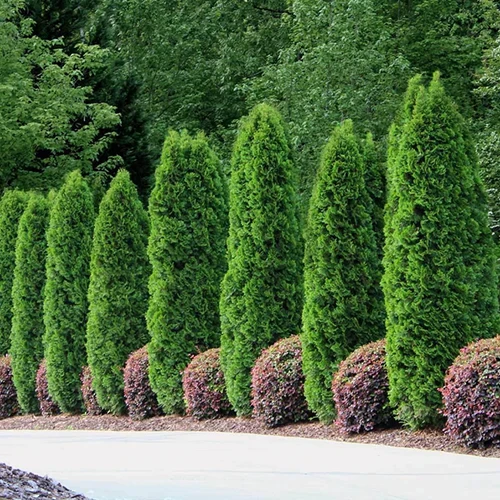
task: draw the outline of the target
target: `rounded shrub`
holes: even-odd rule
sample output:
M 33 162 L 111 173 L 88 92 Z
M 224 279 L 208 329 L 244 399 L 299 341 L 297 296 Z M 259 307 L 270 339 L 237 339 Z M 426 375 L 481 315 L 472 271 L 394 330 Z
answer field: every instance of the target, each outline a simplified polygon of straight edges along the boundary
M 157 398 L 150 385 L 148 373 L 149 363 L 147 346 L 145 346 L 130 355 L 125 365 L 123 376 L 124 376 L 124 389 L 125 403 L 130 417 L 135 420 L 140 420 L 156 416 L 161 415 L 161 409 L 158 403 Z
M 150 269 L 147 254 L 147 244 L 149 229 L 148 217 L 138 197 L 137 191 L 128 172 L 121 170 L 112 181 L 109 189 L 100 203 L 99 212 L 95 224 L 90 266 L 89 307 L 86 342 L 89 366 L 92 373 L 93 385 L 100 407 L 114 414 L 119 414 L 125 411 L 123 388 L 123 368 L 129 354 L 147 343 L 149 338 L 145 318 L 148 302 L 148 280 Z
M 309 419 L 312 415 L 308 408 L 304 393 L 304 382 L 305 378 L 302 369 L 302 350 L 299 335 L 280 340 L 261 353 L 252 370 L 252 398 L 253 416 L 271 427 L 302 421 Z
M 481 340 L 463 348 L 458 356 L 447 372 L 441 391 L 444 405 L 443 414 L 447 419 L 444 432 L 455 440 L 470 447 L 478 447 L 482 448 L 488 445 L 499 445 L 500 438 L 500 336 L 492 339 Z
M 19 408 L 16 391 L 14 386 L 12 374 L 11 359 L 10 355 L 5 355 L 0 358 L 0 419 L 12 417 L 18 414 Z
M 165 413 L 182 413 L 184 409 L 182 373 L 195 353 L 220 345 L 220 319 L 219 312 L 220 284 L 226 270 L 225 245 L 227 234 L 227 192 L 220 162 L 202 134 L 192 139 L 187 133 L 170 132 L 165 141 L 161 163 L 155 174 L 155 186 L 150 197 L 149 208 L 151 224 L 148 252 L 152 266 L 152 272 L 149 282 L 150 296 L 147 321 L 151 339 L 148 345 L 151 384 Z
M 93 382 L 91 370 L 88 366 L 84 366 L 82 370 L 81 377 L 81 387 L 83 400 L 86 412 L 86 414 L 91 416 L 95 416 L 103 414 L 103 410 L 100 406 L 97 399 L 96 392 L 93 388 Z
M 80 379 L 81 371 L 87 360 L 85 343 L 88 307 L 87 297 L 90 271 L 90 256 L 94 218 L 92 192 L 78 170 L 68 175 L 64 184 L 55 196 L 51 206 L 47 234 L 46 280 L 44 298 L 44 316 L 45 332 L 43 341 L 47 366 L 47 375 L 50 393 L 63 412 L 76 413 L 83 410 Z
M 15 384 L 19 403 L 23 413 L 37 413 L 39 409 L 38 401 L 36 395 L 36 374 L 40 363 L 43 357 L 43 349 L 42 340 L 44 331 L 43 314 L 43 290 L 45 283 L 46 239 L 46 230 L 48 221 L 49 207 L 46 198 L 38 194 L 31 194 L 27 206 L 20 220 L 16 248 L 16 256 L 12 292 L 13 309 L 10 353 L 12 358 L 13 379 Z
M 36 376 L 36 392 L 40 411 L 43 416 L 50 416 L 59 414 L 60 410 L 57 404 L 49 394 L 47 376 L 47 368 L 45 359 L 43 359 L 38 369 Z
M 183 385 L 186 408 L 187 415 L 199 419 L 204 419 L 221 417 L 233 414 L 232 408 L 227 396 L 224 378 L 220 363 L 220 348 L 212 348 L 194 357 L 185 370 L 183 376 Z
M 358 433 L 388 426 L 393 422 L 392 412 L 389 406 L 388 392 L 389 388 L 387 372 L 385 364 L 386 353 L 385 346 L 385 338 L 358 348 L 342 362 L 334 376 L 332 386 L 333 397 L 337 414 L 336 425 L 345 433 Z

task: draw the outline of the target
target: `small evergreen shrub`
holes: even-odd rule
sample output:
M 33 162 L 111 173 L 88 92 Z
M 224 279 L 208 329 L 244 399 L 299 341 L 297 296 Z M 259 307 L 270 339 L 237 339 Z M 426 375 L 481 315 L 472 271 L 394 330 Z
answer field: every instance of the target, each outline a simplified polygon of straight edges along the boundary
M 87 415 L 95 416 L 103 414 L 103 409 L 99 405 L 97 398 L 96 393 L 92 386 L 92 375 L 89 367 L 85 366 L 82 370 L 81 376 L 81 380 L 82 388 L 81 386 L 83 400 Z
M 135 420 L 140 420 L 156 416 L 161 415 L 161 410 L 156 397 L 150 385 L 148 374 L 149 362 L 148 358 L 147 345 L 131 354 L 126 363 L 124 370 L 124 389 L 125 403 L 130 417 Z
M 279 341 L 264 351 L 257 360 L 252 370 L 252 398 L 253 416 L 271 427 L 307 420 L 311 417 L 304 394 L 304 382 L 305 378 L 302 369 L 302 350 L 299 336 L 296 335 Z
M 223 374 L 220 363 L 220 348 L 212 348 L 194 357 L 185 370 L 183 376 L 183 388 L 187 415 L 199 419 L 216 418 L 232 414 L 232 409 L 226 393 L 226 388 Z
M 488 445 L 499 445 L 500 439 L 500 336 L 492 339 L 481 340 L 464 347 L 447 372 L 444 383 L 444 387 L 440 389 L 443 398 L 444 408 L 442 412 L 447 419 L 445 433 L 457 441 L 470 447 L 476 447 L 483 448 Z
M 356 433 L 373 430 L 377 428 L 388 426 L 393 420 L 392 413 L 389 407 L 388 392 L 389 387 L 385 359 L 386 355 L 385 346 L 385 338 L 358 348 L 341 363 L 338 370 L 334 376 L 332 386 L 333 397 L 337 413 L 336 425 L 345 433 Z
M 38 369 L 36 376 L 36 392 L 39 405 L 40 411 L 43 416 L 50 416 L 59 414 L 60 410 L 56 402 L 52 398 L 49 393 L 48 388 L 46 361 L 43 359 Z
M 12 374 L 11 359 L 10 355 L 7 355 L 0 357 L 0 419 L 7 418 L 14 416 L 19 412 L 19 408 L 16 391 L 14 386 Z

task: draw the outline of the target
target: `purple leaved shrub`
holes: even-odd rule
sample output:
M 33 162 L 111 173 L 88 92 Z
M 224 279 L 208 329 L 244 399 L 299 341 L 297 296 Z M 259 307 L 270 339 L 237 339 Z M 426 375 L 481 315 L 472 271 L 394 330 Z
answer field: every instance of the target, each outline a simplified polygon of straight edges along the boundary
M 442 412 L 447 419 L 445 429 L 445 433 L 461 444 L 474 448 L 483 448 L 489 445 L 498 445 L 500 441 L 500 337 L 481 340 L 461 349 L 460 353 L 448 370 L 444 382 L 444 386 L 440 390 L 443 400 L 444 408 Z
M 197 419 L 209 419 L 232 415 L 233 413 L 230 403 L 226 394 L 226 388 L 224 378 L 220 364 L 220 348 L 213 348 L 195 356 L 183 372 L 183 385 L 184 397 L 186 405 L 186 414 Z
M 87 415 L 94 416 L 100 415 L 104 413 L 103 410 L 98 403 L 97 398 L 95 391 L 92 386 L 92 375 L 89 366 L 84 366 L 80 377 L 81 383 L 81 387 L 83 400 Z
M 272 427 L 311 419 L 312 415 L 308 408 L 304 393 L 304 382 L 305 378 L 302 369 L 302 350 L 299 336 L 295 335 L 288 338 L 280 340 L 270 347 L 262 351 L 252 370 L 252 398 L 253 416 L 268 426 Z
M 360 347 L 340 363 L 338 371 L 334 375 L 332 385 L 333 397 L 337 414 L 336 424 L 340 430 L 346 433 L 357 433 L 371 431 L 377 428 L 387 427 L 394 422 L 388 399 L 388 377 L 385 362 L 386 353 L 385 346 L 385 338 Z
M 52 398 L 49 393 L 48 388 L 47 376 L 46 367 L 46 361 L 47 360 L 43 359 L 38 369 L 36 377 L 36 388 L 37 398 L 39 403 L 40 411 L 43 416 L 50 416 L 59 414 L 60 410 L 56 402 Z
M 156 397 L 151 387 L 148 374 L 148 368 L 149 366 L 147 346 L 145 346 L 130 355 L 126 363 L 124 370 L 124 389 L 125 403 L 130 417 L 135 420 L 140 420 L 161 415 L 162 413 Z
M 19 413 L 19 407 L 15 388 L 12 377 L 11 358 L 9 355 L 0 356 L 0 419 L 7 418 L 14 416 Z

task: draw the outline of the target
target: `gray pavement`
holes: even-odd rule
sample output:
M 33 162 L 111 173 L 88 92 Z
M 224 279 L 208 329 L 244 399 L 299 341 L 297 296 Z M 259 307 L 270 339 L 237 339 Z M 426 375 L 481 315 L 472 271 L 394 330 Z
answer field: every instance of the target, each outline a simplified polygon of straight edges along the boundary
M 438 452 L 317 440 L 256 435 L 182 432 L 144 432 L 138 433 L 70 431 L 1 431 L 0 436 L 0 461 L 17 468 L 49 476 L 76 491 L 97 500 L 318 500 L 462 500 L 500 500 L 500 459 L 484 458 Z

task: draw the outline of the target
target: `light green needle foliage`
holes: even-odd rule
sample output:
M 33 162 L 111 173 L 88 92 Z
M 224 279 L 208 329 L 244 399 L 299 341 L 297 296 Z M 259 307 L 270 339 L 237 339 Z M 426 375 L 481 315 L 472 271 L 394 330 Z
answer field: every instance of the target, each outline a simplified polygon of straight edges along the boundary
M 147 315 L 147 323 L 151 338 L 148 348 L 149 358 L 149 375 L 152 387 L 165 413 L 170 414 L 184 412 L 184 403 L 182 385 L 182 372 L 194 354 L 219 345 L 220 341 L 219 299 L 220 295 L 220 283 L 226 270 L 225 245 L 227 234 L 227 188 L 224 181 L 220 163 L 203 135 L 192 138 L 186 133 L 170 132 L 165 141 L 161 162 L 156 172 L 156 182 L 149 203 L 151 230 L 148 249 L 152 272 L 149 282 L 150 299 Z
M 63 412 L 79 412 L 83 404 L 80 387 L 80 376 L 82 368 L 86 363 L 85 339 L 88 307 L 87 295 L 89 282 L 90 260 L 94 216 L 92 192 L 78 170 L 70 173 L 52 203 L 47 234 L 48 253 L 46 266 L 47 276 L 44 298 L 44 315 L 45 329 L 44 344 L 49 392 Z
M 221 308 L 221 362 L 226 382 L 228 397 L 238 415 L 250 415 L 251 368 L 262 350 L 281 338 L 287 337 L 299 331 L 302 302 L 302 240 L 299 227 L 295 167 L 291 157 L 289 145 L 279 113 L 273 107 L 263 104 L 256 107 L 244 122 L 239 134 L 233 154 L 230 187 L 230 224 L 228 244 L 228 271 L 222 283 Z
M 91 272 L 89 290 L 89 313 L 87 329 L 87 344 L 88 360 L 99 405 L 104 409 L 116 414 L 125 412 L 124 395 L 123 368 L 130 353 L 144 346 L 149 340 L 146 324 L 145 315 L 147 308 L 148 292 L 147 287 L 150 269 L 147 253 L 147 242 L 149 231 L 148 217 L 138 197 L 137 189 L 131 180 L 128 172 L 122 170 L 115 177 L 101 203 L 95 225 L 91 258 Z
M 12 361 L 13 381 L 16 388 L 17 396 L 21 408 L 24 413 L 36 413 L 40 410 L 36 394 L 36 374 L 40 363 L 43 357 L 43 348 L 42 341 L 44 329 L 43 316 L 43 290 L 46 278 L 45 267 L 47 250 L 46 237 L 46 231 L 48 223 L 49 206 L 46 198 L 38 194 L 31 194 L 27 206 L 20 220 L 16 249 L 15 267 L 12 291 L 13 314 L 10 352 Z
M 428 89 L 421 86 L 418 78 L 411 80 L 403 109 L 392 131 L 388 162 L 390 183 L 386 219 L 386 238 L 383 285 L 387 310 L 387 363 L 390 386 L 390 401 L 399 419 L 410 427 L 419 428 L 440 423 L 441 397 L 437 389 L 442 386 L 445 372 L 463 346 L 475 338 L 498 334 L 498 304 L 493 243 L 488 225 L 486 196 L 478 175 L 477 161 L 463 120 L 448 96 L 436 73 Z
M 346 121 L 335 129 L 324 151 L 310 203 L 305 248 L 303 332 L 302 336 L 304 373 L 306 378 L 304 390 L 309 406 L 323 422 L 331 422 L 335 416 L 331 387 L 333 375 L 339 363 L 358 347 L 383 337 L 385 333 L 385 315 L 383 298 L 380 282 L 382 271 L 370 214 L 372 203 L 365 185 L 365 175 L 363 159 L 350 121 Z
M 0 316 L 0 355 L 7 354 L 9 350 L 12 320 L 12 290 L 13 276 L 15 264 L 15 251 L 19 221 L 27 204 L 27 196 L 23 193 L 19 191 L 6 191 L 0 202 Z

